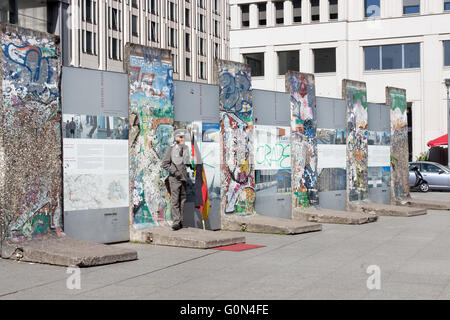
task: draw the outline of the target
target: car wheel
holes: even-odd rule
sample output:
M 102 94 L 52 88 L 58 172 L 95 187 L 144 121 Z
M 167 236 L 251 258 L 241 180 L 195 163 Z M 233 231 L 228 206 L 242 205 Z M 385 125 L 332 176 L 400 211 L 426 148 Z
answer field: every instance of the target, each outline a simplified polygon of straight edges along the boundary
M 419 186 L 419 188 L 421 192 L 427 192 L 429 191 L 429 187 L 428 183 L 425 182 L 423 183 Z

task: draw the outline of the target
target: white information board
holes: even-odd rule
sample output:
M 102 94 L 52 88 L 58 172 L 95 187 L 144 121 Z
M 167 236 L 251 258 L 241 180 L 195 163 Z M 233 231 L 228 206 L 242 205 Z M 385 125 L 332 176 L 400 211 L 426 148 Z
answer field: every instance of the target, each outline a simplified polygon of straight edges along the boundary
M 64 211 L 127 207 L 129 206 L 128 187 L 128 140 L 88 139 L 64 139 L 63 144 L 64 166 Z

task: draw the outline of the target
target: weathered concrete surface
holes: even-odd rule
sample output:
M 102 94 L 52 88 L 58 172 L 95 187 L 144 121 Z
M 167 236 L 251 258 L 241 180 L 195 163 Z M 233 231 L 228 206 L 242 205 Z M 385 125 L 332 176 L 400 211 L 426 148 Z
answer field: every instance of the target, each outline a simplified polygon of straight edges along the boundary
M 373 203 L 363 203 L 359 204 L 355 204 L 351 207 L 356 211 L 364 213 L 373 214 L 379 216 L 401 216 L 405 217 L 423 215 L 427 214 L 427 211 L 425 209 L 409 207 L 410 206 L 396 206 L 383 204 Z
M 245 236 L 240 236 L 232 235 L 226 232 L 220 231 L 216 231 L 204 230 L 196 228 L 190 228 L 184 227 L 174 232 L 170 227 L 153 227 L 148 229 L 134 230 L 133 237 L 130 241 L 160 245 L 194 248 L 205 249 L 245 242 Z
M 372 214 L 368 214 L 359 212 L 343 211 L 334 210 L 318 208 L 311 207 L 300 210 L 294 210 L 293 217 L 295 219 L 307 221 L 311 222 L 326 223 L 357 225 L 366 223 L 377 222 L 378 216 Z
M 234 217 L 226 219 L 222 219 L 222 230 L 237 231 L 242 231 L 258 233 L 289 234 L 298 234 L 322 230 L 321 224 L 297 220 L 286 219 L 262 216 L 248 216 L 246 217 Z
M 434 210 L 450 210 L 450 202 L 440 201 L 419 200 L 417 199 L 408 199 L 410 200 L 397 201 L 396 204 L 404 206 L 420 208 Z
M 1 254 L 2 258 L 31 262 L 65 266 L 70 266 L 89 267 L 133 260 L 137 260 L 137 252 L 134 250 L 126 249 L 92 242 L 73 239 L 66 236 L 59 236 L 48 234 L 32 240 L 28 240 L 20 243 L 16 243 L 4 241 Z

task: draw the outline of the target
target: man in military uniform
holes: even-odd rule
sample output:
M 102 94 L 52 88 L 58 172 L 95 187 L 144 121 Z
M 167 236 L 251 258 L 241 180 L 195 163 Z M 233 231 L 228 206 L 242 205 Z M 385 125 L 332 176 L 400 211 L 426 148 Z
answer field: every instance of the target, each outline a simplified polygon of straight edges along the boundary
M 186 187 L 188 176 L 186 166 L 191 167 L 189 149 L 185 143 L 185 130 L 177 129 L 174 134 L 175 142 L 168 147 L 162 161 L 162 168 L 169 172 L 169 181 L 172 205 L 173 221 L 172 229 L 175 230 L 182 228 L 182 224 L 184 211 L 184 206 L 186 199 Z

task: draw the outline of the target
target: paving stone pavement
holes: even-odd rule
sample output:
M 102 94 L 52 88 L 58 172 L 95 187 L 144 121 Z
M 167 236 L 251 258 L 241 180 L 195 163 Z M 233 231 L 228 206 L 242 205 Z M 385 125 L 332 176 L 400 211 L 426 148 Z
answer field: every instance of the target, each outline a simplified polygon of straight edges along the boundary
M 113 244 L 117 247 L 135 249 L 138 253 L 139 260 L 81 269 L 81 289 L 68 289 L 66 285 L 69 275 L 64 267 L 36 264 L 0 259 L 0 299 L 185 299 L 189 300 L 206 299 L 444 299 L 450 299 L 450 212 L 430 210 L 427 215 L 412 217 L 380 217 L 376 223 L 357 225 L 344 225 L 324 224 L 321 232 L 287 235 L 245 233 L 246 243 L 263 245 L 267 247 L 239 252 L 231 252 L 127 243 Z M 367 285 L 368 275 L 367 268 L 372 265 L 378 265 L 381 273 L 381 290 L 368 290 Z M 450 197 L 450 193 L 428 193 L 429 199 L 444 200 Z

